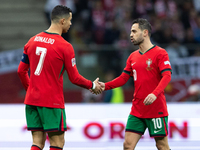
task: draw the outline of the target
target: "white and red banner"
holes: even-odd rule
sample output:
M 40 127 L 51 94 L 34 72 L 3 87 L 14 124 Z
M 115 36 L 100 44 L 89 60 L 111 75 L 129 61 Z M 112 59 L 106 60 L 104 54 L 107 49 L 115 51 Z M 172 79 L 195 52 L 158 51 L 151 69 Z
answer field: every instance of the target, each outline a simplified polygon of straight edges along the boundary
M 124 104 L 66 104 L 66 111 L 68 130 L 65 135 L 66 142 L 73 142 L 77 143 L 92 142 L 100 143 L 105 142 L 107 143 L 112 142 L 123 142 L 124 138 L 124 131 L 126 123 L 131 107 L 130 103 Z M 200 103 L 176 103 L 174 104 L 168 104 L 169 116 L 169 141 L 182 141 L 187 142 L 191 141 L 200 142 Z M 0 129 L 1 133 L 0 138 L 0 146 L 3 143 L 11 143 L 9 144 L 20 142 L 22 143 L 25 142 L 31 143 L 31 136 L 30 132 L 26 130 L 25 111 L 25 106 L 22 104 L 14 104 L 12 105 L 4 104 L 0 106 Z M 154 140 L 149 137 L 147 129 L 146 132 L 140 141 L 149 141 Z

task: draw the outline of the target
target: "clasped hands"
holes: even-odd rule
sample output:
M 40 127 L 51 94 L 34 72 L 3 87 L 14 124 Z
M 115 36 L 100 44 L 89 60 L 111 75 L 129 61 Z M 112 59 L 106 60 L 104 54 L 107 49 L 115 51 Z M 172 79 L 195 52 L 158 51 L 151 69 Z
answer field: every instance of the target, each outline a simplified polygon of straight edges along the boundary
M 92 82 L 95 84 L 95 89 L 90 89 L 90 92 L 94 94 L 98 94 L 103 93 L 101 92 L 105 90 L 105 83 L 99 81 L 99 78 L 95 78 L 97 79 Z
M 99 81 L 99 78 L 95 78 L 97 79 L 92 82 L 96 85 L 95 88 L 96 89 L 90 89 L 90 92 L 94 94 L 98 94 L 103 93 L 101 92 L 105 90 L 105 83 Z M 158 98 L 152 93 L 148 95 L 145 99 L 143 103 L 145 104 L 143 105 L 150 105 Z

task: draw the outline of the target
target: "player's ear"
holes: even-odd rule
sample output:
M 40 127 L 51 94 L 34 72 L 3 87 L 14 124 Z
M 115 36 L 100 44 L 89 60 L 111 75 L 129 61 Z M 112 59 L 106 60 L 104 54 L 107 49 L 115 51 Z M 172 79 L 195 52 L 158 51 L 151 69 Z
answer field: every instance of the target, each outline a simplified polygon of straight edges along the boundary
M 61 18 L 63 19 L 60 19 L 60 24 L 63 25 L 65 21 L 65 18 Z
M 144 37 L 148 36 L 148 30 L 146 28 L 144 31 L 143 29 L 143 33 Z

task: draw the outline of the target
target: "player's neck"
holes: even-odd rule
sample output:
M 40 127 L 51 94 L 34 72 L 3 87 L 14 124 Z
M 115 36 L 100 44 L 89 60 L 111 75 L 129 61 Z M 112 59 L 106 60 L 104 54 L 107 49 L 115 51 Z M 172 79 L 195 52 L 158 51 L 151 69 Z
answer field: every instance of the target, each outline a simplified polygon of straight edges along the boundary
M 139 46 L 139 50 L 143 53 L 144 53 L 154 46 L 151 42 L 152 41 L 149 40 L 145 41 L 141 44 Z
M 56 33 L 60 35 L 62 34 L 62 30 L 59 26 L 55 24 L 51 24 L 51 26 L 45 31 L 52 33 Z

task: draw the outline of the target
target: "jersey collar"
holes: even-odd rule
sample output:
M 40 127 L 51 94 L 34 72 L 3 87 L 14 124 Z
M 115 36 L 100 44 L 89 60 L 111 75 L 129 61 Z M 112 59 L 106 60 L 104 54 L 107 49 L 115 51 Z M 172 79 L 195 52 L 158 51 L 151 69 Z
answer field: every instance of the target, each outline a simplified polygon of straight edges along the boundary
M 154 45 L 154 46 L 147 50 L 147 51 L 143 53 L 139 50 L 139 53 L 142 55 L 154 48 L 156 45 Z
M 53 34 L 60 35 L 58 33 L 46 32 L 48 31 L 42 31 L 48 34 Z

